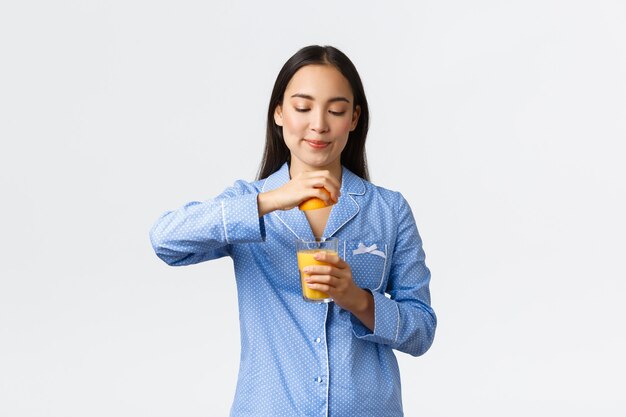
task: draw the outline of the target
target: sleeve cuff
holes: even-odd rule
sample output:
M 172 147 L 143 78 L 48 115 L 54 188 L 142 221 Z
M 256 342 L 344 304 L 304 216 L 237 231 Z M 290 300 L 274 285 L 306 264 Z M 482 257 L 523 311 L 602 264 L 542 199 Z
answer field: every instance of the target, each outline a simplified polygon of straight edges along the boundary
M 222 221 L 226 240 L 228 244 L 237 243 L 261 242 L 265 240 L 265 227 L 263 217 L 259 217 L 258 209 L 257 194 L 247 194 L 226 199 L 221 200 Z
M 354 334 L 357 338 L 383 344 L 393 344 L 397 341 L 400 322 L 399 309 L 396 302 L 388 298 L 383 294 L 376 292 L 372 292 L 374 300 L 375 327 L 373 332 L 361 323 L 355 316 L 351 315 L 352 326 Z

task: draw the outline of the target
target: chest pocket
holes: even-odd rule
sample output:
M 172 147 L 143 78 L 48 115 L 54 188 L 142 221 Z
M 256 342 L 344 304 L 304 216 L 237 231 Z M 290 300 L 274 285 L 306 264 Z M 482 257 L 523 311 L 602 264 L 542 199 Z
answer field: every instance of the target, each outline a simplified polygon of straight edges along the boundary
M 345 251 L 344 258 L 350 266 L 352 271 L 353 279 L 357 286 L 375 291 L 379 291 L 383 286 L 385 280 L 388 257 L 388 245 L 382 242 L 366 241 L 347 241 Z

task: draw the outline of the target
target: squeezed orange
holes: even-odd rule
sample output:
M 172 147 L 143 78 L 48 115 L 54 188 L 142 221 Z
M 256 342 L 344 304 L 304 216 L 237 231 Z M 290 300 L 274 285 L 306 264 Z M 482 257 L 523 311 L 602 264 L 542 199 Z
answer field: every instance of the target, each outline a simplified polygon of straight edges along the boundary
M 299 204 L 299 209 L 305 211 L 309 210 L 313 210 L 323 208 L 327 206 L 325 202 L 323 200 L 316 197 L 313 197 Z M 326 189 L 322 188 L 321 189 L 322 191 L 329 195 L 330 195 Z

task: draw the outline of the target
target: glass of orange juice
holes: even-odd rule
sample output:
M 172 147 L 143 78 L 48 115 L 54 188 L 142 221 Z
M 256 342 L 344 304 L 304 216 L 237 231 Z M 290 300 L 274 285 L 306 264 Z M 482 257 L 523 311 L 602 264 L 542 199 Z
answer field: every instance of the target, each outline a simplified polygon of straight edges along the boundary
M 333 300 L 327 293 L 309 288 L 304 280 L 307 274 L 303 273 L 304 268 L 311 265 L 328 265 L 327 263 L 319 261 L 314 258 L 314 254 L 318 252 L 327 252 L 338 255 L 338 238 L 317 238 L 313 240 L 298 239 L 296 243 L 297 253 L 298 267 L 300 274 L 302 293 L 303 299 L 308 302 L 319 303 L 327 303 Z

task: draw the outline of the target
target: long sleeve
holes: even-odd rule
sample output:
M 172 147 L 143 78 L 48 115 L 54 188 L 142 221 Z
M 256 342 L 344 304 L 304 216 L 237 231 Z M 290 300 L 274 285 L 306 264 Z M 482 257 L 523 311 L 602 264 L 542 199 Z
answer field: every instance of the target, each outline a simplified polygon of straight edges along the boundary
M 375 327 L 373 332 L 351 319 L 351 313 L 333 304 L 314 304 L 303 301 L 297 262 L 295 239 L 313 237 L 306 215 L 297 208 L 285 211 L 276 210 L 259 219 L 257 193 L 276 189 L 289 181 L 289 167 L 287 163 L 267 178 L 253 183 L 239 182 L 214 199 L 203 202 L 193 202 L 161 216 L 149 234 L 156 254 L 170 265 L 185 265 L 229 255 L 233 262 L 239 317 L 241 356 L 236 392 L 230 416 L 322 415 L 399 417 L 403 415 L 400 378 L 394 348 L 416 355 L 423 353 L 432 342 L 435 325 L 428 287 L 430 273 L 425 264 L 420 238 L 408 205 L 400 194 L 371 184 L 344 168 L 342 176 L 342 196 L 331 210 L 325 232 L 343 242 L 343 257 L 351 266 L 355 284 L 372 291 L 375 301 Z
M 429 289 L 430 271 L 425 263 L 425 254 L 422 247 L 422 241 L 417 229 L 410 207 L 404 198 L 399 195 L 399 206 L 397 210 L 399 221 L 395 248 L 393 252 L 388 284 L 386 290 L 390 298 L 379 292 L 372 292 L 375 304 L 375 327 L 373 332 L 361 324 L 356 318 L 352 319 L 354 332 L 357 337 L 374 342 L 381 343 L 414 356 L 418 356 L 426 352 L 433 342 L 437 320 L 434 312 L 430 305 L 430 293 Z
M 150 231 L 151 242 L 157 256 L 169 265 L 176 266 L 193 264 L 229 255 L 232 244 L 237 243 L 259 242 L 265 239 L 264 219 L 258 215 L 257 191 L 249 183 L 239 181 L 215 198 L 204 202 L 190 202 L 177 210 L 165 212 L 156 222 Z

